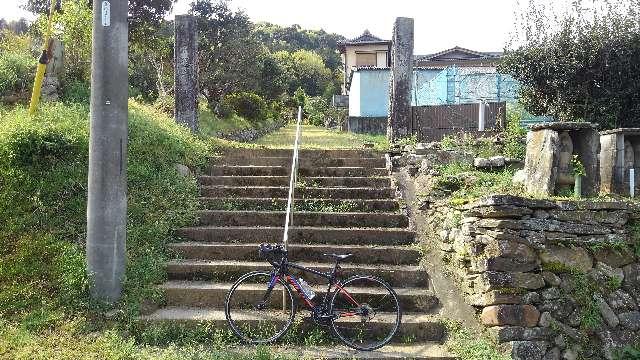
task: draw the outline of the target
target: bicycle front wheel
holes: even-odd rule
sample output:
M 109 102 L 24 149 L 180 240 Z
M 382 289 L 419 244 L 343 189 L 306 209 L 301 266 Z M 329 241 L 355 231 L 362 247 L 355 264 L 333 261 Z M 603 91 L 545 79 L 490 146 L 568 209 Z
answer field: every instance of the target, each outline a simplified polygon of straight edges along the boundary
M 280 278 L 275 279 L 270 272 L 261 271 L 244 274 L 231 288 L 226 298 L 225 305 L 225 313 L 227 321 L 232 331 L 244 342 L 258 344 L 273 342 L 285 334 L 292 324 L 294 319 L 296 308 L 293 293 L 288 284 Z
M 402 313 L 396 293 L 385 281 L 372 276 L 355 276 L 346 280 L 342 285 L 337 287 L 331 301 L 331 306 L 333 318 L 332 327 L 336 335 L 347 345 L 358 350 L 370 351 L 382 347 L 392 339 L 400 326 Z

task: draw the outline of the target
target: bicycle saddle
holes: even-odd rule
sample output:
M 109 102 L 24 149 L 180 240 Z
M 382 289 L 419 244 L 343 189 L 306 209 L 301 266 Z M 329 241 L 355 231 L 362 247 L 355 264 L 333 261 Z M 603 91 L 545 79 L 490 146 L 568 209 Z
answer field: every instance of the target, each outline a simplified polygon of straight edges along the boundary
M 354 254 L 336 254 L 330 253 L 332 254 L 322 254 L 325 256 L 333 258 L 337 260 L 344 260 L 352 256 Z

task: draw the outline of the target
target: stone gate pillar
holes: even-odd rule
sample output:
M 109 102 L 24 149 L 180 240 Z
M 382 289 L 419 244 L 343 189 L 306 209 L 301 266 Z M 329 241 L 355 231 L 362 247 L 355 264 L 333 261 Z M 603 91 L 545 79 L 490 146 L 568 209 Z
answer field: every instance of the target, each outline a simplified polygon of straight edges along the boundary
M 400 17 L 395 20 L 393 31 L 391 59 L 390 102 L 390 107 L 387 131 L 387 135 L 390 141 L 406 137 L 411 135 L 412 131 L 411 96 L 413 65 L 414 31 L 414 20 L 411 18 Z
M 175 15 L 175 77 L 175 117 L 177 122 L 185 125 L 194 133 L 198 131 L 198 84 L 197 79 L 198 75 L 197 62 L 197 27 L 195 17 L 190 15 Z

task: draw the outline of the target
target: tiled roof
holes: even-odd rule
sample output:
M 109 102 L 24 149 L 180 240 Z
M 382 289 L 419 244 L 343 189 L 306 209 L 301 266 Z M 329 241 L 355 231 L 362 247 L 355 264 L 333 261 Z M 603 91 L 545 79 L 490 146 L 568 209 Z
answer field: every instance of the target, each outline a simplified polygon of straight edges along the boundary
M 339 42 L 341 44 L 352 44 L 375 43 L 383 43 L 390 42 L 390 40 L 384 40 L 380 38 L 375 36 L 368 31 L 370 30 L 365 30 L 362 35 L 359 36 L 355 38 Z
M 416 61 L 429 61 L 434 59 L 434 58 L 454 52 L 461 52 L 477 56 L 477 57 L 470 59 L 460 59 L 463 60 L 474 60 L 498 58 L 498 57 L 502 56 L 503 52 L 480 52 L 460 47 L 457 46 L 437 53 L 419 56 L 416 57 Z

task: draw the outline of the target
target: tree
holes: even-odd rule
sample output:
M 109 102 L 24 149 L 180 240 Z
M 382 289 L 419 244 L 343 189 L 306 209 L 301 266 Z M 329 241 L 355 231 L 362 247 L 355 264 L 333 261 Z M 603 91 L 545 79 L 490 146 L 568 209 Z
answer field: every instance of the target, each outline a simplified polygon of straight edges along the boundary
M 129 33 L 132 38 L 141 40 L 144 36 L 158 27 L 163 20 L 165 16 L 171 9 L 176 0 L 128 0 L 129 8 Z M 48 14 L 49 10 L 49 0 L 28 0 L 24 6 L 25 9 L 35 14 Z M 63 3 L 72 2 L 79 6 L 85 6 L 92 9 L 93 4 L 93 0 L 63 0 Z
M 230 9 L 228 0 L 221 0 L 216 3 L 212 3 L 208 0 L 198 0 L 192 4 L 190 12 L 197 17 L 199 33 L 199 81 L 201 92 L 207 99 L 211 108 L 215 107 L 226 94 L 256 89 L 259 83 L 260 69 L 257 61 L 262 58 L 264 51 L 252 32 L 252 24 L 246 14 L 241 11 L 234 12 Z
M 274 54 L 275 58 L 282 64 L 288 79 L 288 91 L 290 94 L 294 92 L 300 87 L 310 96 L 317 96 L 323 94 L 326 87 L 332 82 L 332 73 L 324 64 L 321 57 L 315 53 L 307 50 L 299 50 L 292 53 L 285 51 L 279 51 Z
M 304 30 L 297 24 L 287 27 L 283 27 L 270 23 L 262 22 L 256 24 L 254 30 L 260 41 L 268 47 L 271 52 L 283 51 L 293 52 L 300 50 L 309 50 L 318 54 L 329 69 L 333 71 L 340 69 L 342 64 L 340 56 L 337 50 L 337 42 L 345 39 L 342 35 L 328 33 L 323 30 Z
M 508 50 L 499 70 L 510 74 L 521 84 L 521 101 L 529 112 L 538 115 L 551 115 L 560 120 L 576 120 L 581 119 L 597 123 L 604 129 L 623 126 L 628 127 L 640 125 L 640 68 L 638 61 L 640 57 L 640 8 L 620 0 L 608 0 L 601 7 L 595 4 L 587 10 L 580 1 L 575 1 L 572 10 L 562 15 L 549 14 L 539 0 L 532 1 L 523 16 L 521 31 L 514 40 L 521 45 Z

